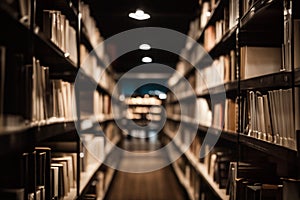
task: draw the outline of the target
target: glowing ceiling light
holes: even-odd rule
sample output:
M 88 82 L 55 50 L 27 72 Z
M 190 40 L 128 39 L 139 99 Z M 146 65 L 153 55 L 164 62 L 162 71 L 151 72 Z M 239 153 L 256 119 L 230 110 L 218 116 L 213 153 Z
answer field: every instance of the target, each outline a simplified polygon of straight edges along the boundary
M 142 10 L 141 9 L 137 9 L 135 13 L 130 13 L 129 16 L 130 17 L 137 20 L 145 20 L 150 18 L 150 15 L 146 13 Z
M 152 58 L 148 57 L 143 57 L 142 60 L 142 62 L 147 63 L 151 63 L 152 62 Z
M 164 93 L 160 93 L 159 95 L 159 99 L 161 99 L 162 100 L 167 98 L 167 95 Z
M 148 44 L 141 44 L 139 47 L 139 49 L 144 50 L 150 50 L 151 48 L 152 47 Z

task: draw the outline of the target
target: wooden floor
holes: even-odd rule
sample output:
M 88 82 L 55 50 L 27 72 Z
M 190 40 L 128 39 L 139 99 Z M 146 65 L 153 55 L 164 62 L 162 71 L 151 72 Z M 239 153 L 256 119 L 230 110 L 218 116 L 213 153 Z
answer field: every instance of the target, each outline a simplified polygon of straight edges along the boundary
M 129 173 L 125 172 L 117 171 L 110 188 L 107 193 L 105 200 L 181 200 L 188 199 L 186 194 L 184 190 L 178 181 L 170 165 L 161 169 L 154 171 L 146 173 Z M 142 159 L 137 162 L 129 157 L 123 159 L 120 164 L 129 165 L 133 166 L 137 164 L 143 163 L 143 165 L 150 165 L 154 162 L 160 162 L 160 155 L 157 155 L 157 157 L 152 159 Z M 131 150 L 135 147 L 142 147 L 135 141 L 127 142 L 125 146 Z M 153 145 L 143 141 L 143 152 L 146 150 L 147 144 L 149 148 L 153 148 Z M 136 149 L 137 152 L 142 149 Z M 154 144 L 156 148 L 158 144 Z

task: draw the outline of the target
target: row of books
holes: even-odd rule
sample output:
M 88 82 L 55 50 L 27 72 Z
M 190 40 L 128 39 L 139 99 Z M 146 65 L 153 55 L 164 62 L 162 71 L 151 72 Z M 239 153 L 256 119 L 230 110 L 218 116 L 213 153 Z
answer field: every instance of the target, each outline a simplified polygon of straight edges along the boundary
M 223 16 L 213 24 L 208 26 L 204 31 L 204 37 L 203 46 L 206 51 L 210 51 L 222 38 L 226 32 L 234 27 L 234 25 L 229 26 L 230 24 L 230 20 L 234 21 L 233 20 L 233 16 L 229 16 L 229 10 L 227 6 L 224 6 L 222 14 Z
M 231 30 L 236 24 L 237 26 L 238 20 L 239 16 L 240 18 L 239 7 L 239 0 L 229 0 L 229 30 Z
M 213 110 L 213 114 L 212 127 L 222 130 L 233 131 L 231 132 L 236 132 L 238 127 L 237 126 L 238 118 L 237 120 L 238 114 L 238 105 L 235 100 L 230 99 L 226 99 L 225 102 L 218 103 L 214 105 Z
M 36 147 L 33 152 L 24 153 L 20 156 L 16 156 L 14 159 L 10 159 L 6 165 L 1 167 L 2 175 L 0 194 L 1 198 L 6 199 L 36 199 L 40 200 L 49 199 L 62 199 L 70 194 L 72 188 L 76 188 L 76 154 L 71 153 L 51 152 L 51 149 L 47 147 Z
M 106 140 L 105 142 L 105 137 L 102 135 L 98 135 L 91 133 L 85 133 L 80 135 L 81 139 L 81 140 L 83 143 L 83 144 L 89 153 L 85 156 L 87 156 L 86 162 L 89 163 L 94 162 L 92 161 L 96 158 L 98 161 L 103 162 L 104 162 L 106 155 L 105 148 Z
M 112 105 L 111 98 L 108 94 L 100 93 L 96 91 L 94 91 L 94 109 L 94 113 L 96 116 L 107 115 L 111 114 L 112 110 Z
M 241 79 L 246 79 L 255 77 L 269 74 L 279 72 L 282 70 L 281 48 L 277 47 L 264 47 L 246 46 L 242 46 L 241 49 L 240 54 L 241 52 L 240 61 L 241 61 L 240 66 L 241 64 L 240 75 Z
M 94 18 L 91 14 L 89 5 L 83 2 L 81 2 L 80 7 L 80 11 L 82 15 L 82 19 L 84 26 L 86 30 L 87 35 L 90 41 L 93 46 L 97 46 L 99 44 L 103 41 L 103 39 L 99 30 L 97 27 L 97 26 L 96 22 Z
M 190 200 L 191 199 L 199 199 L 200 190 L 199 190 L 201 183 L 199 176 L 196 170 L 189 162 L 184 156 L 181 156 L 173 162 L 172 165 L 177 176 L 182 185 L 184 186 L 188 194 Z M 167 137 L 162 137 L 161 139 L 163 144 L 165 145 L 170 144 L 171 140 L 171 138 Z M 174 146 L 170 147 L 169 145 L 169 150 L 172 151 L 176 151 L 176 147 Z M 168 152 L 170 157 L 171 156 L 175 153 L 173 152 Z
M 196 71 L 196 78 L 195 76 L 196 85 L 195 90 L 196 88 L 197 93 L 201 93 L 207 89 L 210 88 L 229 82 L 235 81 L 237 76 L 236 71 L 236 65 L 235 52 L 233 49 L 229 54 L 225 55 L 223 55 L 214 60 L 211 66 L 208 66 L 203 69 L 199 70 L 201 71 Z
M 295 19 L 293 18 L 291 10 L 293 10 L 292 5 L 290 2 L 284 2 L 284 25 L 283 23 L 284 31 L 284 37 L 282 47 L 282 49 L 283 69 L 290 71 L 294 68 L 295 69 L 299 69 L 300 67 L 300 57 L 298 56 L 300 52 L 300 44 L 299 46 L 300 38 L 300 19 Z M 292 60 L 294 65 L 293 67 L 292 62 Z M 293 43 L 290 41 L 294 41 Z
M 23 86 L 23 91 L 31 91 L 24 94 L 26 105 L 24 114 L 29 121 L 33 123 L 38 123 L 49 120 L 53 119 L 57 119 L 72 120 L 73 118 L 72 100 L 74 99 L 74 93 L 72 84 L 61 80 L 50 80 L 49 75 L 49 68 L 41 66 L 39 60 L 33 58 L 33 64 L 23 66 L 24 75 L 24 79 L 22 80 Z
M 81 63 L 81 69 L 83 69 L 86 74 L 92 79 L 98 83 L 104 88 L 110 91 L 116 90 L 115 85 L 116 85 L 114 80 L 113 79 L 108 73 L 105 67 L 108 67 L 106 66 L 102 66 L 103 63 L 99 62 L 99 60 L 98 55 L 94 52 L 98 51 L 98 47 L 93 51 L 89 52 L 85 45 L 81 44 L 80 47 L 80 53 L 81 59 L 80 57 Z M 101 46 L 103 45 L 98 45 Z
M 93 184 L 86 193 L 83 198 L 85 200 L 100 200 L 104 198 L 105 194 L 106 191 L 109 186 L 109 181 L 110 175 L 111 177 L 114 172 L 113 173 L 113 169 L 109 168 L 108 169 L 101 171 L 98 172 L 95 179 L 94 178 Z
M 249 91 L 246 99 L 244 102 L 243 109 L 245 121 L 244 127 L 247 135 L 263 140 L 275 143 L 292 149 L 296 149 L 296 135 L 295 130 L 298 122 L 294 119 L 299 119 L 299 112 L 295 112 L 295 116 L 294 117 L 293 100 L 293 93 L 292 89 L 282 89 L 269 91 L 266 93 L 262 93 L 258 91 Z M 295 88 L 295 95 L 299 97 L 299 90 Z M 295 102 L 296 105 L 300 102 Z
M 155 97 L 148 96 L 144 96 L 144 97 L 139 96 L 137 97 L 131 97 L 126 99 L 125 101 L 127 105 L 155 105 L 153 106 L 157 105 L 161 105 L 162 103 L 163 102 L 159 99 Z
M 229 184 L 227 190 L 227 194 L 230 195 L 230 199 L 234 200 L 243 199 L 249 200 L 256 199 L 254 200 L 274 199 L 278 200 L 299 199 L 299 188 L 298 190 L 300 184 L 299 180 L 293 179 L 287 179 L 283 178 L 279 181 L 275 174 L 275 169 L 272 165 L 268 164 L 262 164 L 254 165 L 249 163 L 241 162 L 230 162 L 229 171 Z M 238 172 L 239 175 L 237 175 L 237 170 Z
M 195 119 L 199 121 L 199 124 L 203 126 L 210 127 L 212 124 L 212 112 L 206 99 L 202 98 L 198 98 L 196 103 L 195 114 Z
M 211 147 L 207 146 L 205 147 L 206 155 L 201 161 L 204 165 L 207 172 L 212 179 L 212 180 L 218 184 L 219 189 L 225 189 L 230 186 L 229 185 L 229 168 L 230 162 L 234 161 L 233 151 L 225 147 L 219 147 L 215 146 L 209 153 L 210 148 Z
M 1 166 L 1 177 L 3 177 L 0 183 L 0 197 L 4 199 L 14 199 L 18 200 L 27 199 L 35 199 L 39 200 L 52 199 L 69 199 L 71 194 L 74 196 L 77 183 L 77 169 L 79 169 L 77 165 L 77 153 L 64 153 L 73 151 L 76 147 L 76 143 L 70 145 L 66 142 L 54 143 L 56 142 L 45 142 L 51 147 L 35 147 L 34 152 L 24 153 L 20 156 L 13 159 L 10 159 L 6 165 Z M 104 137 L 91 134 L 84 134 L 83 139 L 84 146 L 83 147 L 83 158 L 81 158 L 81 172 L 85 172 L 90 164 L 97 162 L 99 163 L 105 159 L 105 150 Z M 104 184 L 104 180 L 98 180 L 100 184 Z
M 73 62 L 77 63 L 77 48 L 76 31 L 70 24 L 68 20 L 65 15 L 62 14 L 61 11 L 55 10 L 44 10 L 43 13 L 43 32 L 46 36 L 49 39 L 63 51 L 67 57 L 69 57 Z

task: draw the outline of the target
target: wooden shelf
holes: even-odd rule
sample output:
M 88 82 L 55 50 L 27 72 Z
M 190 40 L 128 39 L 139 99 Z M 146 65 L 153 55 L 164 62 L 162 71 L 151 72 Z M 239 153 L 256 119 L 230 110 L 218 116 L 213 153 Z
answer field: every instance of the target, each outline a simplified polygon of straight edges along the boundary
M 238 89 L 238 82 L 236 81 L 232 81 L 234 82 L 230 82 L 226 83 L 213 87 L 209 89 L 207 89 L 202 92 L 198 94 L 197 93 L 197 97 L 204 98 L 210 98 L 211 95 L 217 95 L 223 93 L 225 91 L 226 94 L 236 93 Z
M 277 72 L 279 73 L 275 73 L 257 77 L 251 78 L 252 79 L 241 80 L 240 85 L 241 90 L 248 90 L 267 89 L 265 90 L 271 89 L 285 87 L 292 87 L 292 73 L 290 72 Z
M 4 155 L 6 153 L 20 152 L 24 152 L 33 148 L 36 144 L 44 141 L 53 137 L 70 132 L 74 132 L 74 136 L 76 131 L 75 126 L 73 121 L 65 122 L 60 121 L 58 122 L 54 122 L 37 125 L 25 125 L 17 129 L 13 128 L 2 130 L 0 136 L 1 140 L 0 151 L 0 155 Z
M 195 91 L 185 91 L 187 92 L 182 92 L 180 96 L 178 96 L 178 99 L 173 100 L 167 103 L 170 104 L 175 104 L 180 102 L 190 100 L 188 99 L 193 99 L 194 96 L 196 99 L 197 95 L 193 92 Z
M 220 138 L 225 140 L 227 141 L 234 142 L 234 143 L 238 142 L 238 134 L 236 132 L 227 130 L 221 130 L 216 128 L 210 127 L 210 130 L 208 127 L 201 125 L 199 125 L 198 128 L 199 131 L 203 133 L 208 133 L 208 130 L 212 131 L 210 133 L 214 135 L 215 135 L 219 134 L 220 130 L 221 132 Z
M 171 115 L 173 116 L 168 116 L 167 119 L 177 122 L 180 122 L 191 125 L 197 125 L 196 120 L 190 117 L 186 116 L 176 115 Z
M 76 131 L 76 130 L 74 121 L 71 121 L 67 122 L 56 122 L 58 123 L 47 124 L 43 126 L 37 126 L 33 127 L 30 131 L 33 131 L 35 134 L 35 141 L 37 142 L 41 142 L 46 140 L 52 137 L 54 137 L 61 134 L 65 134 L 67 133 L 74 132 L 74 136 Z
M 240 21 L 240 25 L 241 29 L 245 29 L 252 28 L 256 26 L 260 28 L 265 27 L 263 28 L 270 27 L 275 27 L 272 25 L 278 25 L 278 23 L 283 15 L 282 10 L 279 8 L 282 8 L 282 1 L 278 0 L 258 0 L 249 10 L 249 11 L 242 16 Z
M 201 39 L 202 41 L 204 37 L 204 33 L 206 29 L 207 29 L 209 25 L 212 25 L 215 21 L 216 23 L 216 20 L 220 18 L 221 11 L 222 12 L 224 11 L 222 10 L 226 2 L 228 2 L 228 0 L 219 0 L 215 8 L 211 13 L 211 15 L 206 24 L 202 30 L 200 34 L 198 39 L 197 40 L 196 38 L 197 42 L 201 43 Z M 189 50 L 189 51 L 193 51 L 196 46 L 196 44 L 192 46 Z
M 184 175 L 181 171 L 177 164 L 175 163 L 177 162 L 173 162 L 172 165 L 173 168 L 181 184 L 185 189 L 188 195 L 190 200 L 194 200 L 193 191 L 191 187 L 189 185 L 188 181 L 184 176 Z
M 297 159 L 297 151 L 289 149 L 289 148 L 282 146 L 269 142 L 261 140 L 242 134 L 239 137 L 241 144 L 251 148 L 259 151 L 266 154 L 270 155 L 274 157 L 280 158 L 287 161 L 296 161 Z
M 228 54 L 228 53 L 230 50 L 235 48 L 236 40 L 236 36 L 237 26 L 235 26 L 235 27 L 227 31 L 222 37 L 220 41 L 216 43 L 214 47 L 208 52 L 209 54 L 213 59 L 218 57 L 222 55 L 223 54 Z
M 283 10 L 283 2 L 279 0 L 258 0 L 249 11 L 243 15 L 240 21 L 239 46 L 244 46 L 246 45 L 251 46 L 263 46 L 261 47 L 268 46 L 277 47 L 281 48 L 283 40 L 283 17 L 284 19 Z M 273 34 L 276 32 L 278 34 Z
M 104 69 L 107 68 L 108 64 L 109 63 L 105 63 L 102 58 L 101 58 L 97 52 L 97 51 L 96 47 L 92 44 L 90 39 L 88 35 L 85 27 L 83 23 L 82 21 L 82 23 L 83 29 L 81 35 L 81 41 L 85 46 L 90 54 L 96 57 L 97 59 L 98 64 Z
M 28 27 L 21 23 L 10 13 L 9 13 L 0 6 L 1 12 L 0 16 L 1 20 L 7 24 L 6 28 L 1 31 L 1 37 L 6 38 L 10 38 L 10 40 L 3 41 L 4 45 L 10 46 L 16 49 L 21 50 L 26 50 L 30 52 L 35 54 L 36 58 L 40 60 L 42 65 L 50 67 L 50 75 L 61 78 L 68 76 L 74 79 L 76 75 L 77 67 L 75 63 L 67 57 L 66 57 L 64 52 L 47 38 L 45 36 L 42 32 L 36 33 L 31 32 Z
M 89 75 L 82 69 L 80 69 L 77 74 L 78 83 L 77 81 L 77 83 L 80 89 L 83 90 L 97 90 L 98 92 L 107 94 L 111 96 L 114 100 L 119 101 L 118 97 L 112 94 L 112 91 L 110 91 L 100 83 L 97 82 L 93 77 Z
M 185 156 L 188 160 L 191 165 L 196 169 L 197 173 L 201 175 L 208 184 L 212 191 L 219 197 L 223 200 L 226 200 L 230 198 L 228 197 L 230 196 L 226 195 L 226 190 L 224 189 L 219 189 L 219 185 L 213 181 L 213 179 L 207 172 L 207 168 L 203 165 L 205 164 L 200 163 L 196 157 L 190 152 L 190 150 L 185 151 L 186 147 L 185 149 L 178 141 L 174 141 L 174 139 L 173 142 L 176 146 Z M 187 182 L 187 179 L 186 181 L 184 177 L 183 174 L 181 178 L 183 183 Z M 174 138 L 172 137 L 169 132 L 168 134 L 165 134 L 172 139 Z M 187 190 L 189 190 L 189 187 L 187 187 Z
M 96 160 L 94 162 L 90 163 L 87 167 L 86 171 L 81 173 L 80 185 L 80 189 L 79 193 L 81 194 L 85 193 L 84 192 L 93 180 L 93 179 L 100 168 L 100 167 L 104 164 Z M 108 156 L 111 152 L 117 143 L 120 141 L 121 137 L 115 136 L 112 140 L 107 143 L 105 147 L 105 158 L 106 160 Z

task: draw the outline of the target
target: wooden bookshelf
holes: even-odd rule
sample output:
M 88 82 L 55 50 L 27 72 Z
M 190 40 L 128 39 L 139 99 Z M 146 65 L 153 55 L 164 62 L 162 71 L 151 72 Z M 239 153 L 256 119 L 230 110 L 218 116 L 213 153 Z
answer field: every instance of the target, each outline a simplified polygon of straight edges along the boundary
M 293 86 L 292 85 L 292 73 L 290 72 L 279 72 L 275 73 L 262 76 L 256 77 L 250 79 L 242 80 L 240 82 L 240 86 L 241 90 L 248 90 L 255 89 L 253 90 L 264 89 L 269 89 L 281 87 L 284 88 Z
M 231 24 L 231 28 L 224 33 L 224 28 L 218 32 L 218 41 L 208 47 L 210 58 L 199 55 L 195 67 L 203 71 L 207 68 L 212 67 L 223 70 L 219 65 L 224 66 L 224 70 L 228 70 L 228 64 L 230 67 L 230 80 L 232 81 L 207 89 L 197 88 L 199 83 L 193 76 L 197 77 L 194 70 L 185 78 L 190 81 L 190 85 L 197 85 L 194 89 L 199 99 L 199 107 L 211 111 L 205 116 L 198 115 L 204 120 L 212 118 L 212 124 L 221 118 L 214 118 L 214 116 L 224 115 L 224 110 L 226 111 L 226 105 L 230 106 L 230 113 L 233 112 L 233 105 L 235 105 L 235 114 L 239 114 L 236 122 L 240 122 L 241 130 L 245 130 L 255 123 L 253 114 L 249 117 L 250 108 L 248 108 L 250 100 L 248 94 L 255 92 L 257 96 L 253 97 L 255 101 L 264 98 L 264 105 L 262 106 L 260 101 L 260 109 L 266 109 L 270 102 L 273 94 L 276 94 L 272 100 L 272 107 L 273 111 L 268 111 L 271 116 L 266 115 L 266 120 L 273 120 L 271 125 L 273 132 L 277 118 L 281 119 L 282 116 L 277 117 L 278 113 L 274 112 L 287 112 L 285 116 L 292 119 L 291 112 L 299 118 L 298 111 L 292 111 L 291 107 L 287 106 L 283 109 L 278 107 L 283 104 L 282 101 L 289 101 L 295 103 L 293 110 L 300 108 L 291 93 L 298 90 L 293 89 L 300 86 L 300 70 L 287 67 L 287 70 L 279 70 L 283 63 L 276 64 L 277 68 L 267 73 L 262 73 L 253 78 L 243 79 L 242 69 L 244 61 L 249 58 L 242 53 L 244 47 L 263 47 L 284 48 L 284 44 L 288 43 L 285 37 L 293 40 L 293 34 L 289 35 L 284 25 L 286 19 L 291 15 L 291 19 L 299 19 L 299 6 L 296 8 L 293 1 L 283 2 L 279 0 L 260 0 L 252 2 L 238 1 L 239 5 L 238 9 L 240 18 L 232 19 Z M 298 178 L 297 170 L 299 161 L 297 149 L 300 149 L 293 146 L 298 140 L 298 133 L 288 133 L 289 140 L 284 144 L 277 144 L 252 137 L 233 131 L 229 131 L 197 124 L 198 128 L 198 138 L 194 142 L 201 142 L 208 133 L 219 137 L 219 141 L 216 146 L 226 149 L 230 149 L 232 145 L 237 148 L 235 154 L 232 158 L 233 163 L 236 159 L 242 162 L 249 162 L 253 166 L 262 161 L 259 159 L 266 159 L 268 163 L 274 162 L 278 170 L 274 175 L 279 181 L 281 176 L 287 176 L 293 178 Z M 180 124 L 187 125 L 194 125 L 197 120 L 184 116 L 180 116 L 179 106 L 180 100 L 187 100 L 192 97 L 192 92 L 189 94 L 182 92 L 182 96 L 176 100 L 171 94 L 171 98 L 167 100 L 168 119 L 169 125 L 164 130 L 166 136 L 165 140 L 173 140 L 174 134 L 170 130 L 178 128 Z M 179 139 L 173 142 L 184 154 L 189 162 L 181 161 L 186 165 L 191 165 L 198 170 L 205 181 L 204 185 L 209 187 L 215 194 L 216 198 L 225 199 L 229 199 L 224 190 L 220 190 L 209 175 L 205 173 L 207 170 L 190 151 L 195 147 L 191 146 L 191 150 L 183 151 L 189 148 Z M 215 8 L 211 11 L 211 15 L 207 23 L 202 30 L 198 30 L 201 34 L 197 42 L 203 45 L 211 39 L 205 40 L 205 31 L 210 25 L 214 25 L 219 20 L 223 20 L 222 11 L 229 5 L 229 12 L 235 9 L 230 6 L 238 2 L 229 0 L 227 1 L 218 1 Z M 209 99 L 213 96 L 217 98 L 225 91 L 226 99 L 225 106 L 217 102 L 215 106 Z M 276 130 L 281 137 L 285 139 L 285 131 L 290 124 L 283 124 L 279 120 L 277 126 L 281 126 L 280 130 Z M 195 57 L 194 52 L 196 45 L 195 43 L 190 49 L 185 49 L 184 53 L 188 52 Z M 172 81 L 171 88 L 182 88 L 179 81 Z M 289 3 L 293 4 L 291 9 L 284 10 L 284 6 Z M 220 104 L 221 106 L 217 108 L 224 109 L 221 113 L 215 113 L 216 109 Z M 193 106 L 189 107 L 184 105 L 191 112 L 193 112 Z M 198 189 L 205 193 L 207 187 L 200 188 Z M 219 56 L 227 56 L 225 61 L 220 59 Z M 289 56 L 293 61 L 293 51 Z M 231 13 L 228 18 L 232 17 L 236 13 Z M 282 57 L 282 63 L 287 60 Z M 213 67 L 211 61 L 215 61 Z M 198 25 L 192 24 L 199 29 Z M 211 75 L 209 70 L 209 68 L 207 74 Z M 191 67 L 186 64 L 186 68 Z M 281 96 L 284 92 L 285 96 Z M 281 56 L 284 56 L 282 51 Z M 179 70 L 181 70 L 181 64 Z
M 256 24 L 256 25 L 266 21 L 271 22 L 273 21 L 273 23 L 280 21 L 280 18 L 277 17 L 281 14 L 279 9 L 277 9 L 281 2 L 277 0 L 271 0 L 267 1 L 265 0 L 262 0 L 258 1 L 250 8 L 248 12 L 243 15 L 240 21 L 240 26 L 243 28 L 247 28 L 247 26 L 250 26 Z
M 271 142 L 261 140 L 242 134 L 240 136 L 240 142 L 244 145 L 257 150 L 263 153 L 288 161 L 293 161 L 297 160 L 297 151 L 288 148 Z
M 219 189 L 219 185 L 213 181 L 213 179 L 207 172 L 207 168 L 201 163 L 198 160 L 190 151 L 191 150 L 186 150 L 186 147 L 182 145 L 179 141 L 173 140 L 173 136 L 170 132 L 166 131 L 165 134 L 172 140 L 175 145 L 177 149 L 179 149 L 182 154 L 187 158 L 189 162 L 197 172 L 197 173 L 201 175 L 205 181 L 214 192 L 220 199 L 225 199 L 223 200 L 229 199 L 229 197 L 226 193 L 225 189 Z M 193 196 L 189 194 L 191 190 L 191 189 L 187 183 L 189 181 L 185 179 L 185 178 L 181 171 L 178 168 L 174 162 L 172 165 L 179 179 L 182 184 L 186 189 L 189 195 L 189 196 Z
M 227 94 L 232 93 L 236 93 L 238 89 L 238 82 L 236 81 L 232 81 L 234 82 L 228 82 L 221 85 L 216 86 L 209 89 L 207 89 L 202 92 L 198 94 L 197 93 L 197 97 L 203 98 L 207 98 L 211 95 L 216 95 L 220 94 L 224 92 Z
M 49 67 L 49 80 L 60 79 L 67 82 L 68 88 L 78 78 L 86 84 L 87 88 L 94 86 L 94 90 L 102 94 L 109 95 L 115 102 L 119 102 L 118 98 L 112 94 L 111 88 L 107 86 L 107 88 L 80 69 L 80 54 L 81 56 L 80 46 L 81 42 L 91 51 L 94 47 L 80 25 L 79 20 L 80 19 L 78 2 L 66 0 L 58 1 L 45 0 L 47 1 L 28 1 L 36 3 L 31 6 L 33 10 L 30 21 L 35 23 L 25 25 L 19 21 L 20 13 L 6 2 L 0 2 L 0 20 L 2 24 L 7 24 L 0 34 L 1 38 L 1 45 L 5 48 L 14 50 L 8 58 L 11 59 L 12 55 L 19 54 L 24 57 L 23 63 L 18 63 L 20 68 L 26 65 L 33 65 L 32 61 L 34 57 L 40 62 L 41 66 Z M 102 116 L 93 121 L 91 116 L 85 116 L 77 115 L 78 120 L 66 120 L 62 118 L 57 119 L 53 117 L 49 119 L 27 124 L 21 124 L 16 127 L 1 127 L 0 134 L 1 141 L 0 154 L 1 158 L 12 159 L 7 157 L 33 152 L 38 145 L 53 143 L 53 151 L 55 151 L 55 142 L 70 142 L 73 146 L 68 149 L 63 150 L 64 153 L 76 153 L 77 159 L 76 168 L 80 169 L 80 141 L 77 133 L 88 131 L 80 126 L 82 122 L 88 121 L 93 126 L 85 128 L 91 129 L 96 124 L 101 124 L 110 122 L 114 120 L 113 115 L 108 115 Z M 47 36 L 43 32 L 43 14 L 44 10 L 55 10 L 56 14 L 59 12 L 66 17 L 74 31 L 73 38 L 69 42 L 73 52 L 66 53 Z M 81 177 L 76 182 L 77 188 L 72 188 L 68 195 L 63 199 L 70 199 L 83 198 L 84 190 L 89 187 L 92 180 L 96 173 L 102 165 L 102 163 L 93 163 L 87 166 L 87 171 L 83 173 L 77 170 L 77 176 Z M 114 145 L 120 141 L 121 136 L 112 139 L 112 145 L 108 145 L 105 150 L 107 155 L 113 150 Z M 105 68 L 105 63 L 96 52 L 97 60 L 98 64 Z M 42 107 L 46 109 L 48 101 L 44 100 Z M 40 80 L 33 80 L 37 85 Z M 5 60 L 4 67 L 8 67 Z M 19 116 L 23 114 L 20 110 Z M 21 2 L 14 2 L 16 5 Z M 45 117 L 36 117 L 42 119 Z M 46 92 L 45 90 L 38 93 Z M 34 98 L 35 93 L 31 96 Z M 109 77 L 113 81 L 113 77 Z M 44 198 L 52 198 L 48 196 Z M 38 176 L 38 173 L 33 176 Z M 76 51 L 72 48 L 76 48 Z

